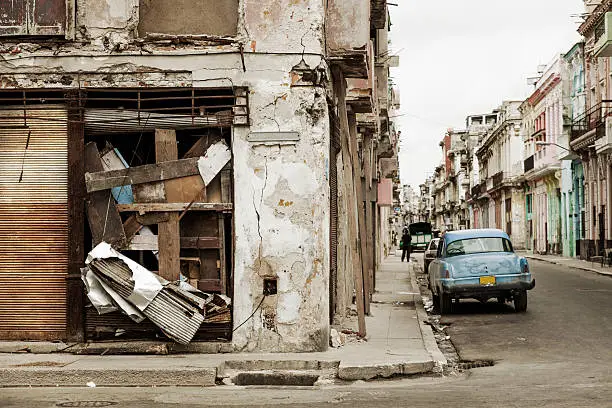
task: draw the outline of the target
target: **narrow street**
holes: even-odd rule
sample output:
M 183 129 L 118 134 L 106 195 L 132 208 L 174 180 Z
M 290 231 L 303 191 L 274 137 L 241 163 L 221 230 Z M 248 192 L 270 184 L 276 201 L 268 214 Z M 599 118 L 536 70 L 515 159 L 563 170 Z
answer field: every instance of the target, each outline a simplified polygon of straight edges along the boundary
M 450 326 L 447 331 L 463 360 L 490 359 L 496 363 L 491 367 L 477 368 L 444 377 L 412 378 L 369 382 L 341 383 L 312 387 L 249 387 L 221 386 L 213 388 L 54 388 L 4 389 L 0 398 L 0 407 L 102 406 L 133 407 L 198 406 L 282 406 L 395 407 L 399 406 L 428 407 L 433 405 L 487 407 L 493 406 L 554 407 L 609 407 L 612 399 L 612 330 L 609 317 L 612 312 L 612 279 L 584 271 L 532 261 L 531 265 L 537 280 L 537 286 L 529 295 L 529 306 L 527 314 L 515 314 L 511 305 L 500 305 L 492 301 L 486 304 L 473 301 L 461 301 L 454 314 L 442 318 L 441 323 Z M 422 262 L 422 254 L 415 254 L 416 262 Z

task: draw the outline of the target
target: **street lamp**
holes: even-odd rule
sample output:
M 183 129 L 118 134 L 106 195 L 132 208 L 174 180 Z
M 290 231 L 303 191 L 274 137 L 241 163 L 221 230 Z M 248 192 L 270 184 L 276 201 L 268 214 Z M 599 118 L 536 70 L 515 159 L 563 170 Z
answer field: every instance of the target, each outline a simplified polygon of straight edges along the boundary
M 556 143 L 550 142 L 540 141 L 536 141 L 535 144 L 537 146 L 544 146 L 553 145 L 558 147 L 568 152 L 569 153 L 566 159 L 574 160 L 580 158 L 580 155 L 576 152 L 567 148 Z

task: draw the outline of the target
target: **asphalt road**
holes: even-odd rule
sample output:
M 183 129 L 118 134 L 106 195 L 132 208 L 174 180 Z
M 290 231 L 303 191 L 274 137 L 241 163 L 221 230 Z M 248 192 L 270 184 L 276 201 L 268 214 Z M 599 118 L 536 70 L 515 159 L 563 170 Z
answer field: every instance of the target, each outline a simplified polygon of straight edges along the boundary
M 304 407 L 308 406 L 361 407 L 583 407 L 612 407 L 612 279 L 588 272 L 532 261 L 531 265 L 537 280 L 537 287 L 529 293 L 529 304 L 527 314 L 515 314 L 511 305 L 465 301 L 458 305 L 456 313 L 441 320 L 450 325 L 448 332 L 462 359 L 492 359 L 495 365 L 441 378 L 419 378 L 347 384 L 337 384 L 318 387 L 219 387 L 203 389 L 193 388 L 60 388 L 0 389 L 0 407 L 110 406 L 140 408 L 206 406 Z

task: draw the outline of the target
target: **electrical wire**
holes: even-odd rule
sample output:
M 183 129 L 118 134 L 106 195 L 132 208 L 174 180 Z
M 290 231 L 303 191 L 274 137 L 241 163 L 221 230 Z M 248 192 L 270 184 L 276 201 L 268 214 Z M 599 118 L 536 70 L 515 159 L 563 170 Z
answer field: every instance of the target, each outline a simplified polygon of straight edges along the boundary
M 263 303 L 266 297 L 266 295 L 263 295 L 263 297 L 259 304 L 258 305 L 253 311 L 250 316 L 239 325 L 235 328 L 233 329 L 232 333 L 239 329 L 241 327 L 250 320 L 259 309 Z

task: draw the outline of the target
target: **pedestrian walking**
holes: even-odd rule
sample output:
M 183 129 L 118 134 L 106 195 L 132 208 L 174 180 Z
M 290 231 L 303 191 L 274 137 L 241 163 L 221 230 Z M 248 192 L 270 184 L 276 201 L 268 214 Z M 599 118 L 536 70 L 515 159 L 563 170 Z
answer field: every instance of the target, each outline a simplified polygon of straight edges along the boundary
M 409 231 L 408 228 L 404 228 L 401 242 L 402 256 L 401 261 L 403 262 L 406 257 L 407 262 L 410 262 L 411 239 L 411 236 Z

